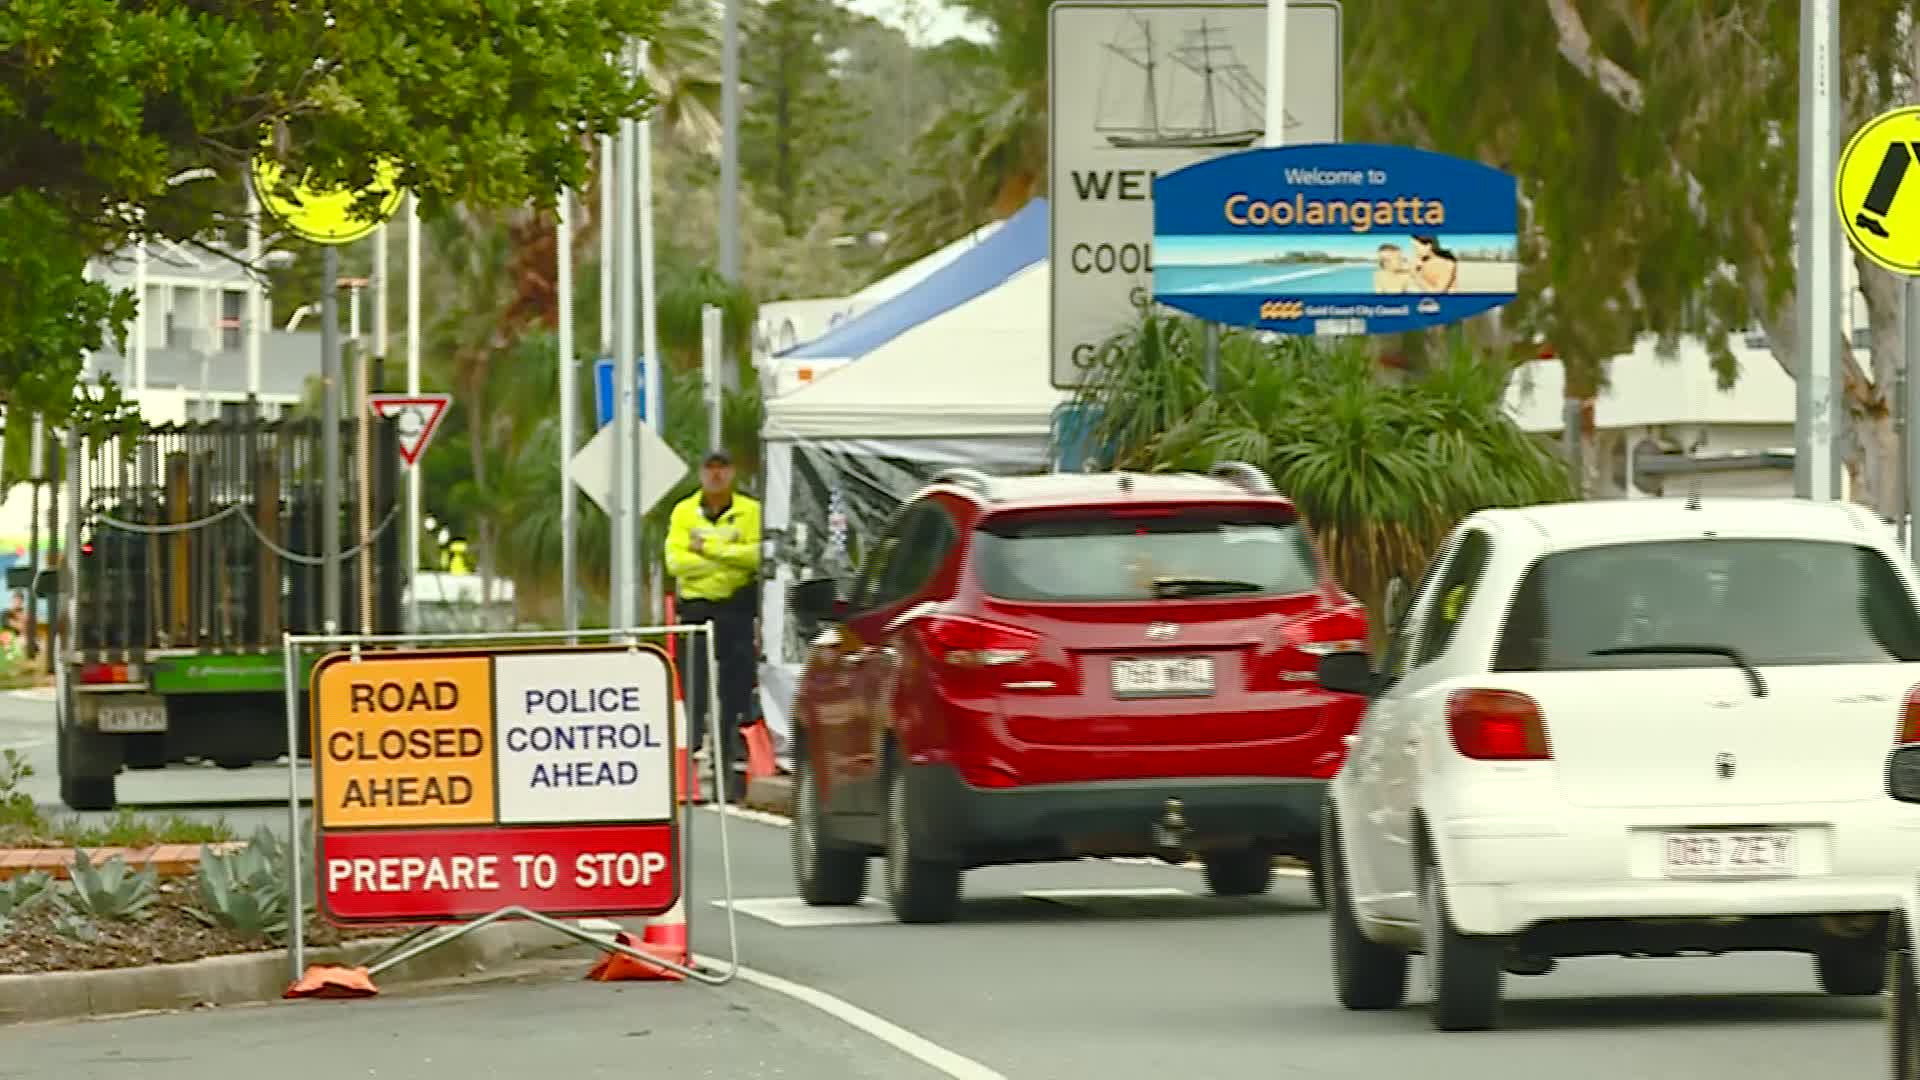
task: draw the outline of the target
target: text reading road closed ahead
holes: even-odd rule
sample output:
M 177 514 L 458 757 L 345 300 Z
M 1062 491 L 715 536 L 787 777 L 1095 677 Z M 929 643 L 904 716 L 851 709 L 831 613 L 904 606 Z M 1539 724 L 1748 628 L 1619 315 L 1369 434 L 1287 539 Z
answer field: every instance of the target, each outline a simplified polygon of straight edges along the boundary
M 491 823 L 494 819 L 493 715 L 488 658 L 460 657 L 434 661 L 373 660 L 337 665 L 324 671 L 318 685 L 321 821 L 322 827 L 405 826 L 447 826 Z

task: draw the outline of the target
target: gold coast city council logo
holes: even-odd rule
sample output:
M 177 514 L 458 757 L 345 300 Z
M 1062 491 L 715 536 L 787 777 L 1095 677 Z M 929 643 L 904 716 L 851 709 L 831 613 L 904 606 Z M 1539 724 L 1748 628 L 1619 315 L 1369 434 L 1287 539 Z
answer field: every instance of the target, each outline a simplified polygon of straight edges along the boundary
M 1295 320 L 1304 316 L 1304 303 L 1299 300 L 1270 300 L 1262 301 L 1260 308 L 1260 319 L 1265 320 Z

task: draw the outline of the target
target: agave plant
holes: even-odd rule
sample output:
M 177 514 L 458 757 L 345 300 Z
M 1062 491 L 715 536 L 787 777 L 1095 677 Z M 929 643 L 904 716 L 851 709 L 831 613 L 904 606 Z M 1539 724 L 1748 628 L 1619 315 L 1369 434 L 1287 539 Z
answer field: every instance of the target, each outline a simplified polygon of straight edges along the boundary
M 95 866 L 88 851 L 76 849 L 71 885 L 60 897 L 72 915 L 96 919 L 143 920 L 159 897 L 157 876 L 151 868 L 134 871 L 122 856 L 116 855 Z
M 290 930 L 290 846 L 264 826 L 240 849 L 220 853 L 203 846 L 195 881 L 195 917 L 207 925 L 222 927 L 244 935 L 279 940 Z M 317 904 L 310 891 L 302 906 L 310 912 Z M 303 853 L 302 869 L 311 869 L 310 855 Z
M 6 881 L 0 881 L 0 918 L 4 918 L 54 898 L 56 892 L 54 879 L 45 872 L 36 871 L 16 876 Z

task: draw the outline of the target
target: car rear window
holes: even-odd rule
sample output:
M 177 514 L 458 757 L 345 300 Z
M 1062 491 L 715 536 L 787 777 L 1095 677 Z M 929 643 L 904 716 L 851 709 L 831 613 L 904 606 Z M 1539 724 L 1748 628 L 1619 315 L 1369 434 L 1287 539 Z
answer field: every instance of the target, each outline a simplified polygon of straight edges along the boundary
M 1544 557 L 1527 572 L 1514 596 L 1493 665 L 1498 672 L 1726 665 L 1728 658 L 1709 654 L 1596 656 L 1598 650 L 1633 646 L 1702 645 L 1732 647 L 1755 665 L 1875 663 L 1920 660 L 1920 616 L 1912 596 L 1888 561 L 1875 550 L 1846 543 L 1779 539 L 1706 539 L 1622 544 L 1561 552 Z
M 1187 583 L 1186 596 L 1236 598 L 1300 594 L 1318 588 L 1318 569 L 1305 528 L 1290 511 L 1196 508 L 1154 512 L 1084 512 L 1002 515 L 984 521 L 974 544 L 974 561 L 980 582 L 990 596 L 1013 601 L 1114 602 L 1166 598 L 1169 583 Z

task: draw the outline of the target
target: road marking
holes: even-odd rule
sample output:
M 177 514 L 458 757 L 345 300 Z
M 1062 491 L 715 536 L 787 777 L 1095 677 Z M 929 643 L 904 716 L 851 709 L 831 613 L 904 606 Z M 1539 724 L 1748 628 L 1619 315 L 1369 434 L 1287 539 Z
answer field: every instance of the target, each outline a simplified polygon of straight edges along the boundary
M 1197 900 L 1197 895 L 1186 890 L 1169 887 L 1145 887 L 1140 888 L 1082 889 L 1045 889 L 1024 891 L 1021 896 L 1030 899 L 1071 903 L 1077 901 L 1108 899 L 1156 898 L 1178 897 Z
M 939 1045 L 832 994 L 767 973 L 742 966 L 737 969 L 738 976 L 745 981 L 815 1007 L 955 1080 L 1008 1080 L 1004 1075 L 978 1062 Z M 702 956 L 697 958 L 704 967 L 722 971 L 727 965 L 718 959 Z
M 894 922 L 890 906 L 872 898 L 864 898 L 857 905 L 813 907 L 797 897 L 735 899 L 733 906 L 736 911 L 783 928 L 810 928 L 851 925 L 872 925 Z M 724 910 L 727 905 L 725 900 L 713 900 L 711 905 Z
M 54 740 L 50 738 L 39 738 L 41 739 L 11 740 L 0 743 L 0 749 L 25 750 L 54 744 Z

